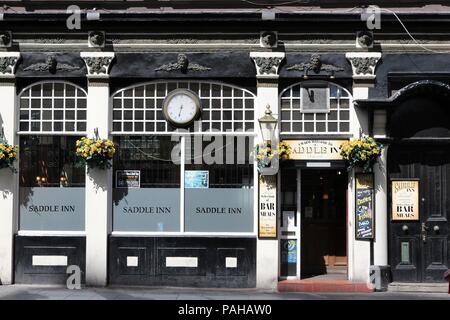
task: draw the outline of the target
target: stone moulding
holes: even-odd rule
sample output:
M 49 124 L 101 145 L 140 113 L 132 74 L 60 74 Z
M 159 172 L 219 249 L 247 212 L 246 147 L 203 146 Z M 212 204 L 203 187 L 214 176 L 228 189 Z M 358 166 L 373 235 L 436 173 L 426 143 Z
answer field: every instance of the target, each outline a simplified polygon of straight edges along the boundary
M 347 53 L 346 57 L 350 62 L 352 66 L 353 76 L 354 79 L 375 79 L 375 70 L 378 63 L 381 57 L 381 52 L 370 52 L 368 53 Z
M 278 78 L 278 73 L 280 65 L 283 60 L 286 54 L 282 52 L 251 52 L 250 55 L 255 64 L 256 69 L 258 78 Z
M 15 73 L 15 69 L 18 61 L 20 57 L 20 53 L 18 52 L 0 52 L 0 77 L 14 77 Z
M 51 73 L 52 74 L 56 73 L 58 71 L 71 71 L 78 70 L 81 68 L 78 66 L 74 66 L 69 64 L 63 63 L 58 63 L 57 59 L 55 55 L 49 55 L 46 59 L 46 61 L 42 63 L 36 63 L 28 66 L 23 69 L 25 71 L 32 71 L 43 72 L 47 71 Z
M 303 76 L 307 76 L 310 71 L 315 72 L 313 73 L 318 74 L 322 71 L 328 72 L 334 75 L 334 73 L 340 71 L 344 71 L 343 67 L 339 67 L 331 64 L 327 64 L 323 63 L 319 54 L 312 54 L 309 61 L 298 64 L 295 64 L 291 66 L 286 68 L 286 70 L 291 71 L 303 71 Z
M 83 52 L 79 54 L 85 62 L 88 70 L 88 77 L 108 77 L 109 73 L 110 66 L 114 58 L 114 53 L 110 52 Z
M 168 72 L 179 71 L 183 73 L 187 73 L 188 71 L 199 72 L 211 71 L 211 68 L 203 66 L 199 64 L 194 63 L 190 63 L 189 59 L 188 59 L 187 55 L 183 54 L 178 54 L 177 59 L 177 61 L 172 63 L 164 64 L 157 68 L 155 68 L 155 71 L 163 71 Z

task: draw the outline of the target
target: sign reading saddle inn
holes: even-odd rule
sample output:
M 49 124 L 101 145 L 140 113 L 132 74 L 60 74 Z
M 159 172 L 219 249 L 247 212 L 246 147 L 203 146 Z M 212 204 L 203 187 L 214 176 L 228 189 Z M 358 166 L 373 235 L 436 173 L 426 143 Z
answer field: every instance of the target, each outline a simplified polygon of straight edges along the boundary
M 284 140 L 292 149 L 292 153 L 290 154 L 289 159 L 296 160 L 341 160 L 343 159 L 340 153 L 340 146 L 347 140 Z

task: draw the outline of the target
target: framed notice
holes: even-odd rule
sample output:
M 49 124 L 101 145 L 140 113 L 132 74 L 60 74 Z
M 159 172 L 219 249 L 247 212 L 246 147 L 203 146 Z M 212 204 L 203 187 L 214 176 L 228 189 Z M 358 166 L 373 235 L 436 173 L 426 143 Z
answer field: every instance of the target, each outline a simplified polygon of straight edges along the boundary
M 400 220 L 419 221 L 419 179 L 391 179 L 391 216 L 393 221 Z
M 259 238 L 265 238 L 272 239 L 277 238 L 277 202 L 276 175 L 270 176 L 260 175 L 259 182 L 259 217 L 258 232 Z
M 116 173 L 116 188 L 140 188 L 140 170 L 117 170 Z
M 185 173 L 185 188 L 204 189 L 210 188 L 209 187 L 209 171 L 195 170 L 186 170 Z
M 374 239 L 375 230 L 374 229 L 374 177 L 372 173 L 356 173 L 355 176 L 356 189 L 355 217 L 355 238 L 361 240 L 370 239 Z

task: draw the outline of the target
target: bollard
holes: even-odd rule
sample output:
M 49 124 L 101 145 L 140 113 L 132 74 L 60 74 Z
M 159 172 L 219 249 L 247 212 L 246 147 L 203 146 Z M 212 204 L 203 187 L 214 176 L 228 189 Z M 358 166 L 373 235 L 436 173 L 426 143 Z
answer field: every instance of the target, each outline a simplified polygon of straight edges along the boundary
M 450 293 L 450 269 L 448 270 L 444 273 L 444 279 L 448 281 L 449 285 L 448 292 L 449 295 Z

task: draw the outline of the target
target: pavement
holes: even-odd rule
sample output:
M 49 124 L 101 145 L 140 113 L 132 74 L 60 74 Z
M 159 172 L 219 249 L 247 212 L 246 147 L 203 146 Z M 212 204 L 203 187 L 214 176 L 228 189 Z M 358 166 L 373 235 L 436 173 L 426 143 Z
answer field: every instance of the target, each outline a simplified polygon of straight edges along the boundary
M 442 300 L 450 300 L 450 294 L 438 293 L 414 293 L 392 292 L 358 293 L 283 293 L 268 291 L 263 291 L 255 289 L 216 289 L 153 287 L 119 287 L 113 286 L 102 288 L 89 287 L 78 290 L 71 290 L 61 286 L 47 285 L 0 285 L 0 300 L 331 300 Z

